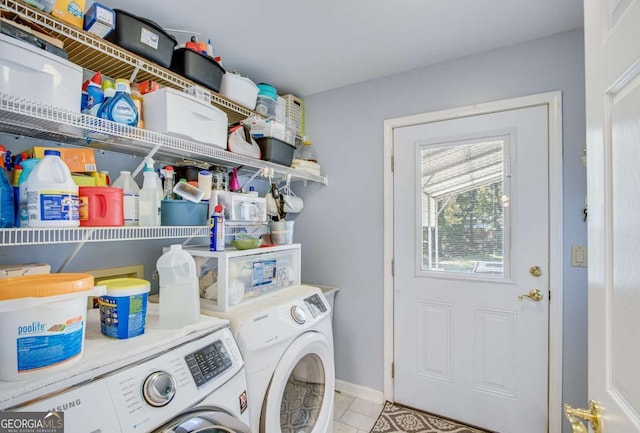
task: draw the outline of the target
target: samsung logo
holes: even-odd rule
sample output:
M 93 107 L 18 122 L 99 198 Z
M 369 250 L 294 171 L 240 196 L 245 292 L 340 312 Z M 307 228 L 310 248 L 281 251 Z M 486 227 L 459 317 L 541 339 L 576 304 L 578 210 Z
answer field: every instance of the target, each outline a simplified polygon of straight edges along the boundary
M 254 323 L 255 322 L 268 318 L 270 316 L 267 314 L 259 316 L 258 316 L 253 319 Z
M 81 405 L 81 399 L 76 399 L 76 400 L 65 403 L 54 408 L 50 409 L 50 412 L 63 412 L 65 411 Z

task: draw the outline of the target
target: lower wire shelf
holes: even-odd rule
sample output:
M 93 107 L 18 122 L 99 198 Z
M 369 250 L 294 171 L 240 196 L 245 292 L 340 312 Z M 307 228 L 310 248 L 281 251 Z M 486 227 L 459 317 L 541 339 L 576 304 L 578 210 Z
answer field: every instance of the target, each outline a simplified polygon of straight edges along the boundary
M 210 228 L 206 226 L 175 226 L 141 227 L 129 226 L 125 227 L 89 227 L 67 228 L 22 228 L 0 229 L 0 246 L 43 245 L 50 244 L 119 241 L 184 238 L 205 237 L 210 236 Z

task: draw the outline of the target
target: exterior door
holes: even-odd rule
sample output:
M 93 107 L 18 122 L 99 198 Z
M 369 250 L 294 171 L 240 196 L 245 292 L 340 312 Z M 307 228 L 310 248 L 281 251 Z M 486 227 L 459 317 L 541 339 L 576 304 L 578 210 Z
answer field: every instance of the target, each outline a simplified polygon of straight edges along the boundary
M 539 106 L 496 112 L 396 128 L 393 135 L 394 169 L 394 396 L 396 402 L 488 429 L 503 432 L 538 433 L 547 431 L 548 415 L 549 221 L 548 106 Z
M 640 432 L 640 376 L 637 371 L 640 355 L 640 268 L 638 264 L 638 251 L 640 247 L 640 230 L 637 222 L 640 210 L 640 46 L 640 3 L 632 1 L 590 0 L 585 2 L 586 81 L 587 131 L 588 218 L 589 372 L 588 397 L 602 408 L 602 432 L 617 433 Z M 572 416 L 571 421 L 577 429 L 580 418 Z

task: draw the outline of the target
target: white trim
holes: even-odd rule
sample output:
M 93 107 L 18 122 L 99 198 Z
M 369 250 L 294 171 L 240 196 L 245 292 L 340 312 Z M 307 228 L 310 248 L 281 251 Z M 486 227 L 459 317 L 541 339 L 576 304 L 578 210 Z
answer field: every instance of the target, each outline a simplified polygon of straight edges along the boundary
M 383 392 L 348 382 L 336 379 L 335 382 L 335 390 L 342 393 L 348 394 L 351 396 L 359 398 L 373 402 L 379 404 L 383 404 L 385 401 Z
M 394 201 L 391 162 L 393 154 L 393 132 L 396 128 L 477 115 L 541 105 L 548 105 L 549 124 L 548 126 L 549 142 L 549 284 L 552 295 L 549 313 L 549 351 L 548 402 L 549 432 L 560 432 L 562 428 L 562 390 L 563 280 L 563 185 L 562 170 L 563 166 L 562 147 L 562 93 L 558 91 L 433 112 L 385 120 L 384 125 L 384 184 L 383 188 L 384 200 L 384 324 L 384 389 L 383 400 L 394 401 L 394 393 L 392 373 L 392 365 L 394 358 L 393 322 L 394 282 L 392 268 L 394 235 L 393 206 Z

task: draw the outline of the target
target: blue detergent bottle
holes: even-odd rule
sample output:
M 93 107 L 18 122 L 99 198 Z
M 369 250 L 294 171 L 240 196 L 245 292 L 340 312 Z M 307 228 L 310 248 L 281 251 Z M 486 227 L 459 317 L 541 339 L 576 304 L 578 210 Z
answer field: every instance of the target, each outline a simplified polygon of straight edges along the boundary
M 7 151 L 5 146 L 0 145 L 0 228 L 10 228 L 14 226 L 15 214 L 14 191 L 5 171 L 4 156 Z
M 130 94 L 130 85 L 128 80 L 124 79 L 117 79 L 116 82 L 115 94 L 111 100 L 107 103 L 105 102 L 102 104 L 107 106 L 102 110 L 98 111 L 102 113 L 99 117 L 108 119 L 117 123 L 121 123 L 133 127 L 137 126 L 138 120 L 138 112 Z
M 107 109 L 115 95 L 115 87 L 114 83 L 110 80 L 104 80 L 102 82 L 103 100 L 97 112 L 96 117 L 107 119 L 109 118 L 105 114 Z

